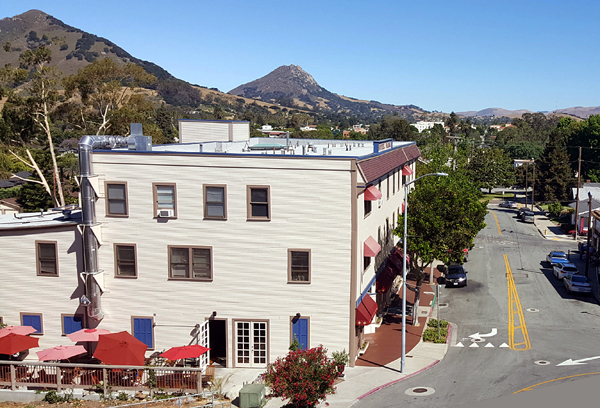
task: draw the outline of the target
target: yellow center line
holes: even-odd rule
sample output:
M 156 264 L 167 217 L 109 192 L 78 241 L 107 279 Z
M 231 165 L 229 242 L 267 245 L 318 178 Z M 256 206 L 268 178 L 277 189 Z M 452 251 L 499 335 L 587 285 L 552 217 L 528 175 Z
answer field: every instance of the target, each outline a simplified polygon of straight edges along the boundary
M 505 253 L 504 256 L 507 274 L 508 297 L 509 307 L 509 324 L 508 328 L 509 334 L 509 347 L 514 350 L 524 351 L 530 349 L 531 345 L 528 334 L 522 309 L 512 273 L 507 255 Z M 523 341 L 515 343 L 515 329 L 520 330 Z M 519 325 L 515 327 L 515 315 L 517 315 L 518 323 Z M 525 345 L 523 347 L 516 347 Z
M 494 216 L 498 231 L 499 235 L 502 235 L 497 216 L 496 216 L 495 212 L 492 211 L 493 216 Z
M 600 372 L 594 372 L 590 373 L 587 373 L 568 376 L 555 379 L 542 382 L 539 383 L 522 389 L 513 393 L 514 394 L 525 391 L 529 391 L 538 386 L 541 385 L 570 378 L 573 378 L 583 376 L 592 375 L 596 375 L 600 374 Z

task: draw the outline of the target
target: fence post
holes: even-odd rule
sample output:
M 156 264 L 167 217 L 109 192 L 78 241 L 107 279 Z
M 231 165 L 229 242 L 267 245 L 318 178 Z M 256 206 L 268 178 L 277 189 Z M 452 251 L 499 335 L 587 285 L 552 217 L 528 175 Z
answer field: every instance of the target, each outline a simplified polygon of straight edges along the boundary
M 12 391 L 16 391 L 16 369 L 14 364 L 11 364 L 10 366 L 11 378 L 11 389 Z
M 62 386 L 62 371 L 61 367 L 56 367 L 56 372 L 57 386 L 57 390 L 58 394 L 62 389 L 61 384 Z
M 197 393 L 201 393 L 202 391 L 202 371 L 197 371 L 197 384 L 196 382 L 197 389 Z
M 108 380 L 107 369 L 105 368 L 102 369 L 103 375 L 103 394 L 106 398 L 107 386 L 107 378 Z

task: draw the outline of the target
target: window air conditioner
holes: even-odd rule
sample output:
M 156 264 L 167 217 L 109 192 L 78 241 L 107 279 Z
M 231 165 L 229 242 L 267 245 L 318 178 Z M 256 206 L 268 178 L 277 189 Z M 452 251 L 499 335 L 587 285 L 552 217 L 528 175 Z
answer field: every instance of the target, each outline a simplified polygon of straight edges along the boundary
M 172 209 L 159 209 L 157 215 L 157 217 L 166 217 L 164 218 L 174 217 L 174 210 Z

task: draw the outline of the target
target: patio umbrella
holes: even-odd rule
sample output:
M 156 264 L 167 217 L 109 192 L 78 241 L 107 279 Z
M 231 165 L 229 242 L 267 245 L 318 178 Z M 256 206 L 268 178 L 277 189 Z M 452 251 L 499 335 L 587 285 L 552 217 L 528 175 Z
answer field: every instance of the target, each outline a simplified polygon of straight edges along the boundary
M 81 354 L 86 353 L 86 349 L 80 345 L 75 345 L 67 346 L 61 345 L 39 351 L 37 353 L 39 361 L 56 360 L 63 360 Z
M 189 345 L 187 346 L 174 347 L 159 355 L 170 360 L 175 360 L 189 358 L 197 358 L 211 349 L 200 345 Z
M 108 330 L 104 329 L 82 329 L 75 332 L 68 334 L 67 336 L 71 341 L 76 342 L 95 342 L 99 340 L 99 335 L 112 333 Z
M 4 354 L 11 355 L 34 347 L 38 347 L 39 339 L 35 337 L 31 337 L 23 335 L 12 333 L 8 333 L 10 334 L 0 337 L 0 354 Z
M 37 331 L 34 327 L 30 326 L 7 326 L 1 329 L 0 330 L 0 337 L 3 337 L 11 333 L 13 333 L 21 335 L 27 335 L 33 333 Z
M 129 333 L 125 331 L 116 333 L 100 335 L 97 347 L 94 356 L 103 362 L 108 364 L 119 365 L 131 365 L 142 366 L 144 363 L 145 353 L 148 347 L 145 343 L 141 342 Z

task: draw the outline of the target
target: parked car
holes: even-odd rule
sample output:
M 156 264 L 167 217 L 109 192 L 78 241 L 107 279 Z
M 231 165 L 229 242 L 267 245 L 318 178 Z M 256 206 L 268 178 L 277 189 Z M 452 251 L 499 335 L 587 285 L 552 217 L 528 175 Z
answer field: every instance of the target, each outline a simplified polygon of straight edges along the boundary
M 467 286 L 467 271 L 465 271 L 462 265 L 449 265 L 446 270 L 445 279 L 446 287 L 450 287 L 455 286 L 459 287 L 462 286 Z
M 572 263 L 563 263 L 561 264 L 555 264 L 553 267 L 553 272 L 556 277 L 560 280 L 569 275 L 578 274 L 578 270 L 576 266 Z
M 589 280 L 585 276 L 579 275 L 568 275 L 564 277 L 563 283 L 565 287 L 569 293 L 573 292 L 584 293 L 591 293 L 591 286 Z
M 524 222 L 530 223 L 534 223 L 535 221 L 535 217 L 533 212 L 529 211 L 524 211 L 521 216 L 521 220 Z
M 528 207 L 523 206 L 518 209 L 518 217 L 521 218 L 523 213 L 531 211 Z
M 511 208 L 518 208 L 518 206 L 516 202 L 512 201 L 504 201 L 499 204 L 500 207 Z
M 555 264 L 565 263 L 569 263 L 570 262 L 565 253 L 561 251 L 551 251 L 546 257 L 546 261 L 551 264 L 552 267 Z

